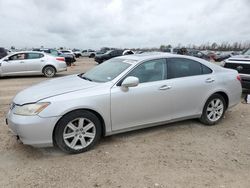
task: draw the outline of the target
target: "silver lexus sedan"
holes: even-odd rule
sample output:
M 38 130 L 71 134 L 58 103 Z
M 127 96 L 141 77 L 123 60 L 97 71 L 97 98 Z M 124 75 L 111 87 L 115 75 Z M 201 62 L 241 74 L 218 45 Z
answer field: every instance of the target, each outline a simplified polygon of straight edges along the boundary
M 51 77 L 55 76 L 57 72 L 66 71 L 67 69 L 67 65 L 66 65 L 64 57 L 55 57 L 50 55 L 43 52 L 27 51 L 20 51 L 22 52 L 18 52 L 12 53 L 1 59 L 0 60 L 0 77 L 8 76 L 29 75 L 42 75 L 42 74 L 47 77 Z
M 227 109 L 234 106 L 240 102 L 242 89 L 240 80 L 237 71 L 223 68 L 207 61 L 193 57 L 169 54 L 165 53 L 160 53 L 156 54 L 145 54 L 124 56 L 111 59 L 102 64 L 97 66 L 84 74 L 72 75 L 43 82 L 22 91 L 14 98 L 7 116 L 6 122 L 15 135 L 25 144 L 36 146 L 57 146 L 66 153 L 80 153 L 88 150 L 97 143 L 100 137 L 143 128 L 154 126 L 171 122 L 193 118 L 199 118 L 202 123 L 206 125 L 213 125 L 219 122 Z

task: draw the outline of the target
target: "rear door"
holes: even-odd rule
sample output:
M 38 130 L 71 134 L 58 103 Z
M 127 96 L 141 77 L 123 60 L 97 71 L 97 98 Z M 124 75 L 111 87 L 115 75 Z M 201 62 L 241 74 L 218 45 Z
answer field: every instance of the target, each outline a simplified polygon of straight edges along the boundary
M 197 115 L 201 113 L 204 104 L 203 104 L 207 97 L 210 92 L 213 88 L 216 83 L 216 79 L 211 69 L 197 61 L 192 60 L 184 58 L 167 58 L 168 75 L 168 79 L 172 88 L 169 91 L 173 97 L 172 99 L 173 104 L 172 108 L 173 112 L 173 118 L 175 119 Z
M 27 58 L 25 62 L 25 66 L 28 67 L 25 69 L 29 72 L 33 72 L 35 73 L 37 72 L 41 72 L 46 59 L 45 58 L 44 54 L 40 53 L 32 52 L 28 53 L 27 54 Z

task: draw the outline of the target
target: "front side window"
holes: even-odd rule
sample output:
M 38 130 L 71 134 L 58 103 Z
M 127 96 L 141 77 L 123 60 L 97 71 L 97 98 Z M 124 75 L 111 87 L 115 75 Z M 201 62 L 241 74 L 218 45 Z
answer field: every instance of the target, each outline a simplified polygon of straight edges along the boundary
M 199 75 L 203 74 L 203 69 L 202 64 L 196 61 L 188 59 L 182 58 L 170 58 L 166 61 L 168 61 L 168 77 L 169 79 L 173 78 L 177 78 L 191 76 Z M 206 70 L 206 71 L 210 72 L 207 70 Z M 205 67 L 204 69 L 206 69 Z
M 38 59 L 43 57 L 43 54 L 37 53 L 28 53 L 27 59 Z
M 10 57 L 9 56 L 9 60 L 12 60 L 10 61 L 15 60 L 23 60 L 27 57 L 24 56 L 26 56 L 25 53 L 18 53 L 20 54 L 16 54 Z
M 164 80 L 166 77 L 166 60 L 164 59 L 154 59 L 156 60 L 151 60 L 143 63 L 138 66 L 130 72 L 127 76 L 133 76 L 138 78 L 140 83 L 151 82 L 155 81 Z
M 127 61 L 129 60 L 119 59 L 111 59 L 95 67 L 84 74 L 80 75 L 78 75 L 84 79 L 86 79 L 91 81 L 100 82 L 107 82 L 112 80 L 122 73 L 124 71 L 129 67 L 132 65 Z

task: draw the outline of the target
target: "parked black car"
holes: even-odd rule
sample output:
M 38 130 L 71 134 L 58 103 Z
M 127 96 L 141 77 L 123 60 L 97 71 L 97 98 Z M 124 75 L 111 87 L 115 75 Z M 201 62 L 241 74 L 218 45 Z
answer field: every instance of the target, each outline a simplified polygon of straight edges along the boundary
M 193 49 L 187 49 L 187 55 L 196 57 L 207 60 L 208 62 L 210 59 L 210 57 L 208 55 L 201 51 Z
M 95 61 L 99 63 L 99 64 L 107 60 L 115 57 L 122 56 L 123 52 L 123 50 L 110 50 L 105 53 L 103 54 L 96 54 L 95 59 Z
M 0 47 L 0 59 L 6 56 L 7 54 L 7 52 L 5 48 Z
M 33 51 L 38 51 L 48 53 L 54 56 L 64 57 L 65 59 L 66 64 L 69 66 L 74 62 L 76 61 L 74 57 L 75 56 L 73 56 L 69 54 L 64 54 L 58 51 L 58 50 L 47 48 L 35 48 L 37 49 L 33 49 Z
M 246 89 L 250 89 L 250 49 L 249 49 L 245 51 L 244 51 L 242 55 L 239 55 L 233 56 L 229 58 L 224 61 L 223 65 L 225 68 L 234 69 L 238 71 L 241 78 L 242 86 L 242 87 Z

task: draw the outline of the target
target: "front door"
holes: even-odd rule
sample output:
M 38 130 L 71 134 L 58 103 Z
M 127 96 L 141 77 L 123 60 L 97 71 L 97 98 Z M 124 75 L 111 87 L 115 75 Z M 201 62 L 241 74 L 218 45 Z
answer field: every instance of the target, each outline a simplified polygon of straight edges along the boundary
M 172 104 L 171 97 L 169 94 L 170 87 L 169 86 L 169 82 L 166 78 L 166 59 L 157 59 L 145 62 L 141 64 L 132 70 L 127 76 L 134 76 L 139 78 L 139 85 L 135 87 L 131 87 L 127 89 L 127 90 L 120 86 L 115 85 L 111 90 L 111 109 L 112 129 L 113 131 L 125 129 L 147 124 L 156 123 L 166 121 L 171 119 L 171 108 Z
M 4 75 L 20 74 L 26 71 L 25 61 L 26 57 L 26 54 L 24 53 L 20 53 L 13 55 L 9 57 L 7 61 L 3 61 L 2 64 L 2 71 Z

